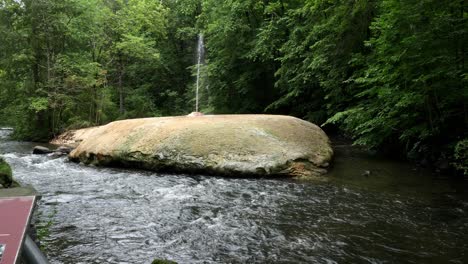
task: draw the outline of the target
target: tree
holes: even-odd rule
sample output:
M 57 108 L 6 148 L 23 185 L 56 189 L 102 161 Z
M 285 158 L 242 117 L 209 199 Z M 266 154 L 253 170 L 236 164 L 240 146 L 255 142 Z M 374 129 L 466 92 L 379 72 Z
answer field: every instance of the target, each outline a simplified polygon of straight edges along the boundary
M 261 113 L 274 99 L 276 92 L 274 88 L 274 77 L 275 67 L 274 56 L 262 53 L 257 45 L 258 38 L 264 19 L 272 17 L 268 12 L 268 3 L 256 1 L 231 1 L 223 2 L 211 0 L 205 0 L 203 4 L 203 12 L 200 18 L 205 28 L 203 33 L 206 37 L 208 79 L 210 90 L 210 101 L 216 113 Z
M 413 158 L 430 160 L 445 159 L 452 155 L 454 144 L 467 135 L 468 119 L 466 104 L 468 96 L 465 59 L 466 55 L 465 47 L 467 23 L 464 1 L 453 1 L 449 3 L 441 1 L 429 0 L 413 2 L 409 1 L 386 0 L 380 3 L 380 16 L 371 24 L 372 38 L 365 43 L 370 52 L 356 55 L 354 62 L 365 67 L 355 73 L 352 81 L 357 85 L 354 98 L 358 101 L 350 106 L 344 111 L 338 113 L 328 121 L 341 123 L 344 129 L 356 138 L 356 143 L 376 148 L 391 146 Z
M 286 110 L 286 111 L 318 123 L 323 123 L 329 115 L 341 110 L 352 102 L 351 84 L 347 82 L 355 69 L 348 64 L 354 53 L 362 51 L 364 42 L 368 37 L 368 28 L 374 16 L 375 5 L 374 1 L 332 1 L 312 0 L 304 3 L 289 11 L 284 20 L 285 28 L 290 29 L 288 38 L 280 48 L 281 55 L 276 59 L 281 62 L 281 67 L 276 71 L 277 79 L 276 86 L 282 91 L 282 95 L 269 108 Z

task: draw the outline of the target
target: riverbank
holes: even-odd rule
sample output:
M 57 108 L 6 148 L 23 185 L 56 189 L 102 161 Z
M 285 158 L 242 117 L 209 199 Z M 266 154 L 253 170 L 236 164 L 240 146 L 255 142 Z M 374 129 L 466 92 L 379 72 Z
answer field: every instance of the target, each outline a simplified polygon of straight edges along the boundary
M 456 181 L 467 181 L 468 179 L 467 169 L 468 163 L 467 157 L 468 149 L 468 142 L 465 147 L 459 149 L 458 160 L 450 159 L 431 159 L 433 160 L 424 159 L 410 158 L 404 153 L 399 152 L 392 148 L 380 149 L 369 149 L 364 146 L 358 145 L 354 145 L 354 141 L 336 129 L 324 128 L 324 131 L 329 135 L 334 151 L 338 148 L 344 149 L 344 148 L 354 152 L 358 155 L 372 159 L 381 160 L 388 160 L 396 163 L 407 164 L 410 166 L 412 170 L 421 170 L 431 174 L 435 174 L 441 177 L 449 177 Z

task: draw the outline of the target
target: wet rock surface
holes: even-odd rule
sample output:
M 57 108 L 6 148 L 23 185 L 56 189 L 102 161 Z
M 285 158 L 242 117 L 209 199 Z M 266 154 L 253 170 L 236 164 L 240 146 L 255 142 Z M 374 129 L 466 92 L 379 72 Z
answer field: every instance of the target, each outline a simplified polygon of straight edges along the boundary
M 46 154 L 53 153 L 54 151 L 46 147 L 40 146 L 35 146 L 33 149 L 32 153 L 35 154 Z

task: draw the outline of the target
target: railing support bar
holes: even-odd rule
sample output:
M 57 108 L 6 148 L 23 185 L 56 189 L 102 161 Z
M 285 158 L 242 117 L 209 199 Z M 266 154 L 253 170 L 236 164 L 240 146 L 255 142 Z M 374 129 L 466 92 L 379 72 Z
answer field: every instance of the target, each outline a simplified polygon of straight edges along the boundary
M 29 235 L 25 235 L 24 241 L 22 255 L 27 264 L 49 264 L 49 262 L 45 256 L 42 252 L 38 247 L 35 242 L 31 239 Z

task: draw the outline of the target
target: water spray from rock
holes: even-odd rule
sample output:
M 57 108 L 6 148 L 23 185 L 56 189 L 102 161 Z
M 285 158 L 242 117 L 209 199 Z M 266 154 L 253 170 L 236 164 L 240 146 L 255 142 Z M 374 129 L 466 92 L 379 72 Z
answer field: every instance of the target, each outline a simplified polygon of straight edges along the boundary
M 198 39 L 197 53 L 198 57 L 197 64 L 197 71 L 196 90 L 196 101 L 195 112 L 199 112 L 199 97 L 200 77 L 200 69 L 203 61 L 204 53 L 204 46 L 203 35 L 201 34 L 199 34 Z

